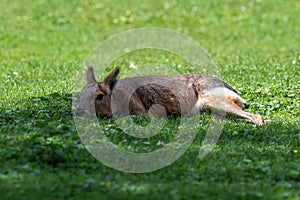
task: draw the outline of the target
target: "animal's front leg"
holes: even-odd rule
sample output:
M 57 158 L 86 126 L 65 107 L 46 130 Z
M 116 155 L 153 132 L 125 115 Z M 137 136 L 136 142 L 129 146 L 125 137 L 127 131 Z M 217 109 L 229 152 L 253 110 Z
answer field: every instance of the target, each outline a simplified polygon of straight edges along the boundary
M 130 99 L 129 106 L 129 113 L 132 115 L 142 115 L 147 116 L 147 111 L 144 106 L 143 104 L 136 94 L 133 94 Z

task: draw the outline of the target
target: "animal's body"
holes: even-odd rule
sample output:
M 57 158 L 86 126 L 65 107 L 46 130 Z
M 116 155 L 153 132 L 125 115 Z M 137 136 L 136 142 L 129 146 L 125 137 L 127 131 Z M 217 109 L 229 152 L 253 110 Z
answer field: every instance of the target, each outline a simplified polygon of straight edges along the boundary
M 263 118 L 259 115 L 250 113 L 243 111 L 250 106 L 244 99 L 240 97 L 236 91 L 230 86 L 217 78 L 200 74 L 187 74 L 171 76 L 143 76 L 128 78 L 117 80 L 117 75 L 120 73 L 118 67 L 108 75 L 103 82 L 97 82 L 94 75 L 92 67 L 87 70 L 87 84 L 80 97 L 77 109 L 78 112 L 90 113 L 92 105 L 97 115 L 104 118 L 109 117 L 113 114 L 121 114 L 142 115 L 160 117 L 172 115 L 183 114 L 194 112 L 200 112 L 207 109 L 212 109 L 246 118 L 256 124 L 263 125 Z M 94 101 L 91 101 L 92 97 Z

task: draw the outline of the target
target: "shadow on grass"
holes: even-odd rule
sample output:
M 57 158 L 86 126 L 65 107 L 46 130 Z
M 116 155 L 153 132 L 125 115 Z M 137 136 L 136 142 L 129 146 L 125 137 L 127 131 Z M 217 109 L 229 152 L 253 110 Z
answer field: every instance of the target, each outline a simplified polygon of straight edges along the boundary
M 196 158 L 207 128 L 205 125 L 201 128 L 192 145 L 181 158 L 171 165 L 158 171 L 146 174 L 130 174 L 119 172 L 104 165 L 91 156 L 83 146 L 76 132 L 71 111 L 72 95 L 54 93 L 41 97 L 35 97 L 23 102 L 16 102 L 17 108 L 2 109 L 0 118 L 1 130 L 0 136 L 1 140 L 0 147 L 1 172 L 0 194 L 6 194 L 6 198 L 24 197 L 28 198 L 49 197 L 80 199 L 88 195 L 94 200 L 100 197 L 114 199 L 143 198 L 151 199 L 178 198 L 207 198 L 211 197 L 228 199 L 237 198 L 260 198 L 267 197 L 271 199 L 289 197 L 299 197 L 300 181 L 300 154 L 295 151 L 300 149 L 300 130 L 298 122 L 275 122 L 264 126 L 258 127 L 244 121 L 236 121 L 226 120 L 221 137 L 217 145 L 209 155 L 202 159 Z M 104 125 L 112 123 L 111 119 L 101 120 Z

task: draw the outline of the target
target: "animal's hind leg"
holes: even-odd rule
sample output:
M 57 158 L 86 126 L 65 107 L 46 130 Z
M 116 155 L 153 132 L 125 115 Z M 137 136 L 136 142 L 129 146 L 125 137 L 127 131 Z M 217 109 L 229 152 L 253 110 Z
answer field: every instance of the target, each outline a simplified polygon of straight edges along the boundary
M 231 98 L 221 97 L 213 96 L 215 97 L 211 97 L 208 99 L 204 100 L 204 105 L 214 110 L 214 109 L 218 111 L 229 113 L 248 119 L 254 123 L 258 125 L 264 125 L 262 117 L 259 115 L 246 112 L 240 107 L 231 100 Z

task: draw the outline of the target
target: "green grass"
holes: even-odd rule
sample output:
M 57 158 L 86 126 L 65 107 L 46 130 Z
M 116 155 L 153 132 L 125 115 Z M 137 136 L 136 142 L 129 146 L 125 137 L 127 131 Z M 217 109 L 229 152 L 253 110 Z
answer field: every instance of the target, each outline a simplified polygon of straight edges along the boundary
M 300 4 L 298 0 L 284 1 L 218 1 L 209 3 L 193 1 L 144 1 L 140 4 L 133 1 L 51 1 L 1 0 L 0 5 L 0 70 L 0 199 L 7 199 L 195 199 L 300 199 L 300 153 L 293 153 L 294 149 L 300 151 L 300 129 L 299 125 L 300 107 L 299 79 L 300 75 Z M 209 116 L 203 116 L 203 123 L 193 143 L 185 154 L 173 164 L 160 170 L 145 174 L 131 174 L 120 172 L 105 166 L 92 157 L 82 144 L 77 134 L 71 112 L 72 94 L 75 80 L 85 58 L 96 45 L 113 34 L 133 28 L 154 26 L 174 29 L 195 39 L 207 50 L 219 68 L 222 79 L 238 90 L 242 96 L 251 103 L 250 112 L 261 114 L 275 122 L 265 126 L 257 127 L 242 120 L 226 120 L 222 134 L 216 146 L 209 155 L 201 159 L 196 158 L 207 128 Z M 166 60 L 168 55 L 145 53 L 139 56 L 125 57 L 116 62 L 126 71 L 129 62 L 142 63 L 157 62 L 175 66 L 182 64 L 181 73 L 189 72 L 189 67 L 178 58 Z M 119 134 L 109 136 L 121 146 L 138 151 L 150 150 L 159 147 L 134 138 L 122 143 L 123 136 Z M 165 131 L 161 138 L 166 142 L 170 139 L 174 130 Z M 113 132 L 113 123 L 109 120 L 99 120 L 105 125 Z

